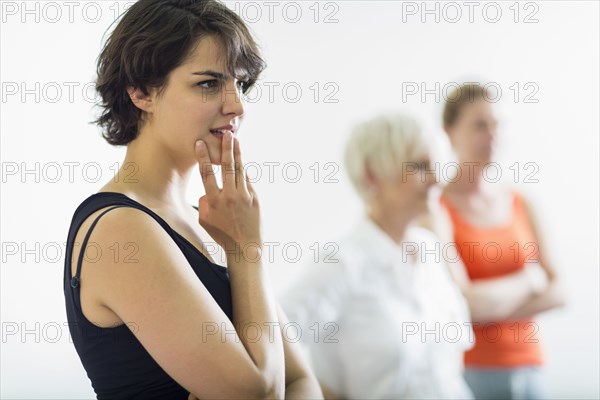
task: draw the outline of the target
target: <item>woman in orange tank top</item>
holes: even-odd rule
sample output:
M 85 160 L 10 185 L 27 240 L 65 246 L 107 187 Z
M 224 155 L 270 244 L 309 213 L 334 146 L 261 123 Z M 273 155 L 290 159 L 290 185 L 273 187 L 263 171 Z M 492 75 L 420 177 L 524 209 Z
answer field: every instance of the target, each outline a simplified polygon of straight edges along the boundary
M 496 123 L 486 90 L 477 84 L 468 84 L 460 87 L 448 97 L 443 116 L 444 127 L 454 151 L 458 158 L 459 173 L 443 187 L 434 209 L 434 220 L 439 236 L 447 241 L 444 252 L 447 261 L 470 306 L 475 342 L 474 347 L 465 354 L 465 377 L 477 399 L 547 398 L 541 378 L 540 368 L 544 362 L 542 347 L 537 336 L 538 328 L 534 318 L 537 313 L 564 305 L 564 300 L 557 272 L 544 253 L 543 245 L 530 208 L 521 195 L 514 190 L 491 184 L 484 179 L 485 168 L 491 162 L 493 146 L 496 134 Z

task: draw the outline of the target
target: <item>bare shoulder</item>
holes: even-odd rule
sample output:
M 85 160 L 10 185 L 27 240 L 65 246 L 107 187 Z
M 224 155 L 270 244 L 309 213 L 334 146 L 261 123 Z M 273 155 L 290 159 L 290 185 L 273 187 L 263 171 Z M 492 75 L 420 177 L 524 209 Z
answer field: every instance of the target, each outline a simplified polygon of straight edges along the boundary
M 144 284 L 145 278 L 170 273 L 169 268 L 177 268 L 182 274 L 193 273 L 186 267 L 187 261 L 176 244 L 165 230 L 154 218 L 143 211 L 132 207 L 119 207 L 111 210 L 98 219 L 96 225 L 90 234 L 82 270 L 82 281 L 84 271 L 94 276 L 94 280 L 107 299 L 114 290 L 118 290 L 121 281 L 127 282 L 131 279 L 140 278 L 139 284 Z M 79 243 L 83 242 L 84 235 L 89 229 L 93 221 L 103 212 L 111 208 L 110 206 L 97 211 L 89 216 L 79 229 L 77 236 L 81 236 Z M 114 277 L 124 278 L 119 280 Z
M 76 274 L 78 261 L 82 250 L 83 255 L 80 273 L 80 301 L 83 313 L 89 321 L 101 327 L 113 327 L 123 323 L 122 319 L 107 305 L 109 294 L 117 283 L 113 278 L 118 273 L 128 272 L 114 267 L 121 266 L 139 264 L 141 257 L 154 257 L 153 253 L 161 251 L 174 251 L 163 245 L 168 242 L 168 238 L 162 237 L 154 225 L 158 225 L 151 217 L 140 210 L 130 207 L 119 207 L 111 210 L 114 204 L 100 209 L 89 215 L 83 222 L 76 233 L 73 250 L 71 257 L 71 277 Z M 143 254 L 139 246 L 153 241 L 160 240 L 159 245 L 155 246 L 144 245 Z M 85 249 L 81 249 L 85 236 L 89 231 L 89 237 Z M 97 218 L 96 224 L 90 233 L 90 228 Z
M 226 332 L 236 332 L 232 323 L 190 266 L 184 255 L 171 237 L 153 217 L 136 208 L 120 207 L 108 212 L 99 219 L 89 238 L 98 248 L 100 256 L 93 261 L 83 262 L 81 274 L 81 295 L 92 281 L 99 301 L 125 324 L 157 363 L 176 381 L 189 391 L 199 397 L 214 397 L 223 396 L 228 398 L 253 397 L 264 389 L 252 360 L 235 333 L 228 336 L 231 340 L 222 340 L 219 330 Z

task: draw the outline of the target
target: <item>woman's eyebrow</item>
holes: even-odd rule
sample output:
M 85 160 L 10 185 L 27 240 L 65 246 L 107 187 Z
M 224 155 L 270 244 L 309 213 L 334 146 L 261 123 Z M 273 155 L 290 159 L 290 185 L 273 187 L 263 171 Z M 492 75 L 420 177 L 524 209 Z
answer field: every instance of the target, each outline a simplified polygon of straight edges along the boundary
M 215 78 L 223 80 L 227 80 L 227 76 L 219 72 L 214 71 L 210 70 L 205 70 L 207 71 L 203 71 L 193 72 L 192 75 L 206 75 L 211 76 Z

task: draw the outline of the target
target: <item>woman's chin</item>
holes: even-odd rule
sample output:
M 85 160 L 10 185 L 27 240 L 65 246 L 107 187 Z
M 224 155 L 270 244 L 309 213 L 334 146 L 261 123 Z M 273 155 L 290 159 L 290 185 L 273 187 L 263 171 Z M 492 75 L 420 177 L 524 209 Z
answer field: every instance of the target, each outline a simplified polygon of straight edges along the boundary
M 211 164 L 216 165 L 220 165 L 221 163 L 221 151 L 209 151 L 209 156 Z
M 428 208 L 428 201 L 427 197 L 423 197 L 425 198 L 420 198 L 418 203 L 415 208 L 415 214 L 420 215 L 427 213 L 429 209 Z

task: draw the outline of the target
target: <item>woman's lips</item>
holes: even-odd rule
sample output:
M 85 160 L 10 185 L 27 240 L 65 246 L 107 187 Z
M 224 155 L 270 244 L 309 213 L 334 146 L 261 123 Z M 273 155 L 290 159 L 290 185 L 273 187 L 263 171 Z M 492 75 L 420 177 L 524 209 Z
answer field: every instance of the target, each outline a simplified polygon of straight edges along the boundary
M 210 131 L 210 133 L 214 136 L 219 137 L 217 138 L 221 138 L 223 137 L 223 133 L 218 131 Z
M 212 135 L 217 137 L 221 139 L 223 138 L 225 132 L 227 132 L 227 131 L 231 133 L 231 135 L 234 135 L 234 133 L 232 130 L 224 129 L 217 129 L 213 130 L 209 130 Z

